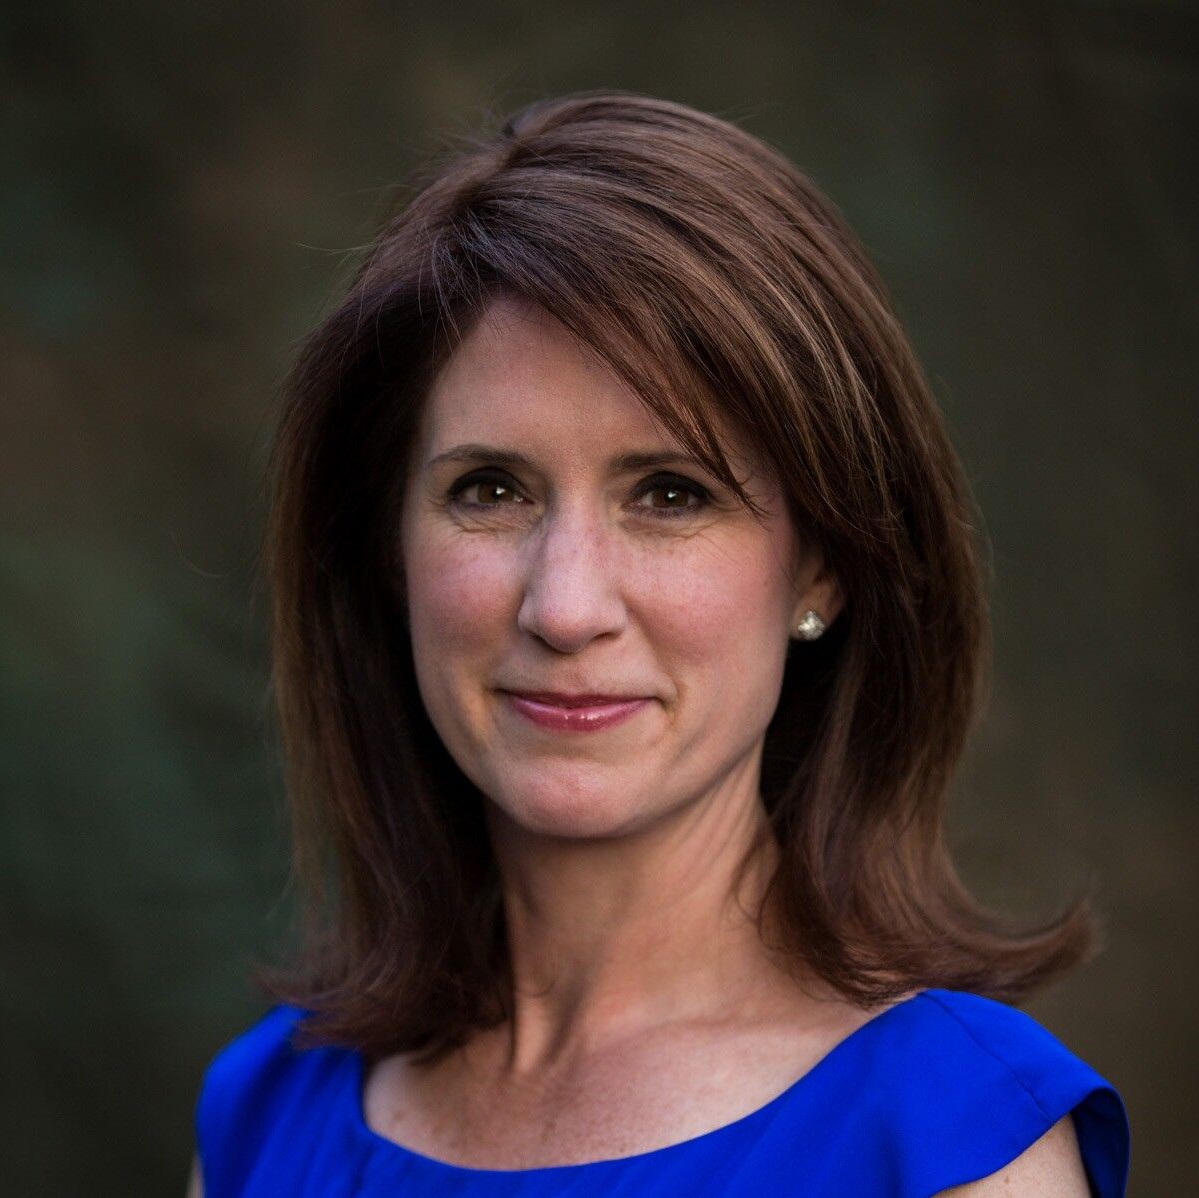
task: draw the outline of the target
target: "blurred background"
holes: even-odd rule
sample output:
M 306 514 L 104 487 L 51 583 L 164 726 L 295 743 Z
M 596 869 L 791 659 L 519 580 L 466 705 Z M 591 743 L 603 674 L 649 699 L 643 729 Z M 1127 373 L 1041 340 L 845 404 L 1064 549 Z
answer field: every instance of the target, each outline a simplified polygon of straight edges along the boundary
M 1019 916 L 1048 916 L 1097 879 L 1107 950 L 1027 1009 L 1121 1089 L 1133 1123 L 1132 1195 L 1177 1194 L 1190 1187 L 1197 1091 L 1196 715 L 1196 236 L 1199 11 L 1180 2 L 802 3 L 518 2 L 455 5 L 75 2 L 4 6 L 2 60 L 0 365 L 0 1183 L 14 1196 L 182 1194 L 192 1150 L 192 1104 L 207 1059 L 264 1008 L 246 980 L 251 963 L 275 952 L 291 912 L 280 770 L 269 705 L 265 606 L 254 576 L 264 513 L 262 475 L 279 378 L 408 169 L 441 142 L 539 96 L 609 86 L 675 98 L 733 119 L 786 151 L 843 209 L 885 277 L 933 383 L 985 514 L 994 557 L 995 680 L 986 714 L 956 785 L 950 828 L 964 874 L 982 898 Z

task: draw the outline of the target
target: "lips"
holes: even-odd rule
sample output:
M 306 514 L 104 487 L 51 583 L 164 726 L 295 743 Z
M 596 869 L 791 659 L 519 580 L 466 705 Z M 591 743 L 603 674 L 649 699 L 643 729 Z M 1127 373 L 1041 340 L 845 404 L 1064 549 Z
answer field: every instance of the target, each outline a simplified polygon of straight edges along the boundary
M 643 696 L 632 697 L 586 694 L 565 695 L 560 693 L 546 692 L 533 693 L 502 691 L 506 705 L 525 719 L 545 729 L 562 732 L 598 731 L 627 720 L 648 705 L 652 700 Z
M 571 708 L 602 706 L 637 701 L 646 696 L 591 693 L 569 694 L 557 692 L 542 692 L 508 691 L 520 698 L 543 704 Z

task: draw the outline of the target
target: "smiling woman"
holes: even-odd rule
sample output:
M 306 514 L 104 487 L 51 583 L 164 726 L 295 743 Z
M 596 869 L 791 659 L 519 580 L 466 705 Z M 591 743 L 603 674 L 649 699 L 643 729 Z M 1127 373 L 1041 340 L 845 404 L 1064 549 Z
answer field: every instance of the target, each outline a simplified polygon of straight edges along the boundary
M 722 431 L 739 475 L 765 515 L 751 514 L 650 416 L 633 391 L 541 308 L 500 297 L 492 300 L 443 370 L 425 401 L 402 506 L 401 553 L 415 673 L 426 711 L 441 739 L 487 802 L 491 848 L 503 858 L 501 840 L 534 832 L 567 837 L 628 837 L 678 818 L 692 805 L 695 819 L 742 813 L 741 804 L 701 799 L 717 778 L 729 793 L 755 793 L 758 744 L 777 706 L 790 629 L 810 607 L 831 621 L 841 606 L 836 585 L 813 548 L 802 556 L 780 489 L 731 429 Z M 611 729 L 603 739 L 549 736 L 546 732 Z M 496 448 L 478 443 L 490 433 Z
M 289 382 L 273 458 L 274 504 L 267 549 L 274 591 L 274 664 L 309 932 L 298 960 L 261 976 L 276 1005 L 209 1066 L 196 1111 L 199 1163 L 207 1198 L 240 1195 L 856 1194 L 924 1198 L 940 1192 L 1122 1195 L 1128 1166 L 1128 1122 L 1116 1089 L 1013 1005 L 1092 952 L 1092 920 L 1084 900 L 1043 926 L 1019 931 L 978 907 L 957 879 L 941 833 L 946 789 L 978 708 L 988 629 L 971 499 L 931 394 L 876 275 L 839 213 L 794 165 L 735 126 L 674 103 L 624 94 L 587 94 L 534 104 L 434 168 L 372 245 L 340 305 L 306 341 Z

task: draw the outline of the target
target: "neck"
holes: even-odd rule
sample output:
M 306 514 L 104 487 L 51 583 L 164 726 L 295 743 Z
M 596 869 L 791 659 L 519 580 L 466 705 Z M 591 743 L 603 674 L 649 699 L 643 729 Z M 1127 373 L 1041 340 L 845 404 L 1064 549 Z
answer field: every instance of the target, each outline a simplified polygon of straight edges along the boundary
M 758 796 L 756 770 L 752 780 L 729 778 L 722 791 L 633 834 L 605 839 L 572 840 L 533 834 L 498 816 L 492 818 L 492 837 L 500 867 L 514 983 L 514 1012 L 508 1031 L 506 1068 L 525 1075 L 669 1021 L 718 1019 L 746 1011 L 786 983 L 782 969 L 764 947 L 754 919 L 778 854 Z

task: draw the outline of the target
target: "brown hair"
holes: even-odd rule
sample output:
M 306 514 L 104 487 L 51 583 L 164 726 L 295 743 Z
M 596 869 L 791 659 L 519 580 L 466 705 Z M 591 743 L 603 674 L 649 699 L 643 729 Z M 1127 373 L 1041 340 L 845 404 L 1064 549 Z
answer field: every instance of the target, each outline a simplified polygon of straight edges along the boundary
M 846 997 L 865 1006 L 931 985 L 1016 1001 L 1093 953 L 1096 931 L 1087 896 L 1047 925 L 1019 932 L 978 907 L 955 875 L 941 830 L 948 786 L 978 709 L 990 649 L 976 511 L 930 390 L 875 271 L 840 213 L 792 162 L 736 126 L 679 104 L 625 93 L 585 93 L 533 104 L 436 164 L 373 241 L 342 299 L 304 343 L 288 381 L 272 460 L 273 504 L 265 554 L 273 592 L 274 678 L 295 817 L 296 866 L 307 893 L 305 945 L 288 970 L 259 973 L 270 994 L 311 1010 L 307 1036 L 377 1054 L 403 1050 L 434 1057 L 510 1011 L 511 987 L 498 879 L 483 824 L 482 797 L 446 752 L 417 693 L 397 568 L 397 499 L 423 397 L 440 366 L 497 290 L 540 304 L 605 361 L 723 484 L 754 508 L 730 468 L 711 418 L 714 407 L 743 431 L 781 479 L 796 526 L 830 561 L 847 603 L 822 639 L 793 647 L 762 757 L 761 793 L 782 855 L 768 892 L 788 949 Z

